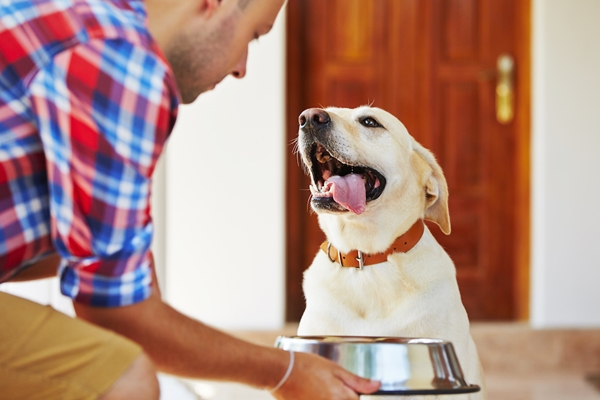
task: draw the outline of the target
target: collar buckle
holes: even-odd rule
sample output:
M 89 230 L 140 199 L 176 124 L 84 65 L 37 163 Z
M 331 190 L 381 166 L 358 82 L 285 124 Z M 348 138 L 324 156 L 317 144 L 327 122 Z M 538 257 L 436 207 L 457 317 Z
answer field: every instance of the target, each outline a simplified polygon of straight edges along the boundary
M 362 252 L 361 251 L 357 251 L 358 255 L 355 259 L 358 261 L 359 265 L 357 268 L 360 270 L 362 270 L 364 266 L 364 257 Z

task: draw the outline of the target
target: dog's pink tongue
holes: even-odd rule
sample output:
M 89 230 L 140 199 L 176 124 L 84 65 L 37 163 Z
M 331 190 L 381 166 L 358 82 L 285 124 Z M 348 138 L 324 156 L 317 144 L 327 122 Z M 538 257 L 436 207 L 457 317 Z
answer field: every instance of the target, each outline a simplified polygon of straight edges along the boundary
M 365 185 L 361 176 L 357 174 L 350 174 L 345 176 L 332 176 L 326 181 L 325 185 L 333 195 L 334 200 L 338 203 L 356 214 L 360 214 L 365 211 L 366 205 L 366 196 Z

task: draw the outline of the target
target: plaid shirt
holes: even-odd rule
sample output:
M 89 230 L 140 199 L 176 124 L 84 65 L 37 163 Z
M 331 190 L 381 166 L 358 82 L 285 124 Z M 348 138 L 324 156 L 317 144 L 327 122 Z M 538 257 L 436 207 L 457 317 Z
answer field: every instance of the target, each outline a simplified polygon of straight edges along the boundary
M 51 252 L 57 251 L 63 259 L 59 272 L 62 292 L 76 301 L 97 306 L 116 306 L 132 304 L 147 298 L 150 294 L 151 274 L 149 250 L 153 233 L 149 199 L 153 169 L 174 123 L 179 96 L 170 67 L 147 30 L 145 9 L 142 1 L 122 0 L 105 1 L 99 0 L 0 0 L 0 283 Z

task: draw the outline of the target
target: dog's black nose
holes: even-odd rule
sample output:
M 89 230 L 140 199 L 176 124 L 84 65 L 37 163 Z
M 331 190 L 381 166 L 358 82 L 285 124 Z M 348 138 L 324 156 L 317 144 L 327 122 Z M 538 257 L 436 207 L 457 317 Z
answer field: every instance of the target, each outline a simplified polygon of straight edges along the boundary
M 327 125 L 331 121 L 330 117 L 328 113 L 322 109 L 318 108 L 311 108 L 302 112 L 299 117 L 299 124 L 301 129 L 319 128 Z

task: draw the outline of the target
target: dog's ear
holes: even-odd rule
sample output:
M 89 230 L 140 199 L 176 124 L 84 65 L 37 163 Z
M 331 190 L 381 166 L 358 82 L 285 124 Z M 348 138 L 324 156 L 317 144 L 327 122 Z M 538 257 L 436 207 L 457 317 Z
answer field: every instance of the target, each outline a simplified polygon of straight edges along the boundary
M 414 149 L 427 163 L 431 168 L 431 172 L 426 179 L 424 188 L 425 204 L 425 208 L 424 215 L 425 219 L 432 221 L 438 224 L 444 234 L 448 235 L 451 231 L 448 203 L 448 198 L 449 194 L 446 180 L 440 167 L 432 153 L 423 147 L 418 143 L 414 141 Z

